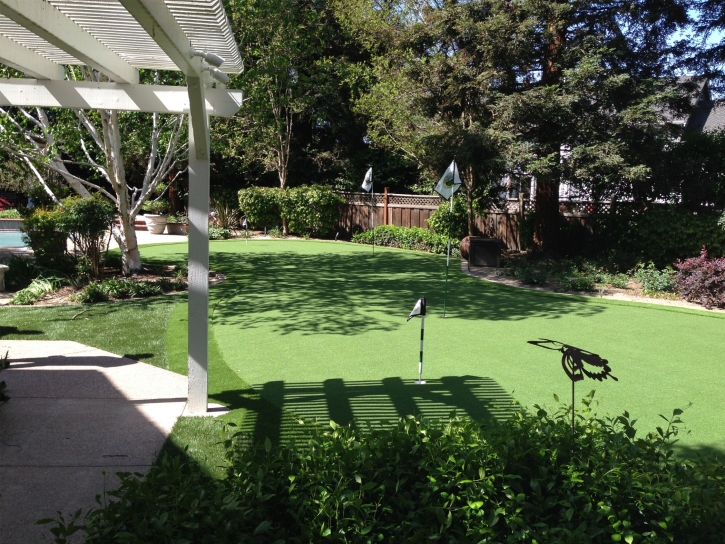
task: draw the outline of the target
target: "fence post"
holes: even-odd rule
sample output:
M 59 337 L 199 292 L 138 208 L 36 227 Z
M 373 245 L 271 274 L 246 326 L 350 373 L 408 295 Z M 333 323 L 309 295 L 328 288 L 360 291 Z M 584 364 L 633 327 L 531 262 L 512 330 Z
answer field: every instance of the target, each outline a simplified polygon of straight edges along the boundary
M 384 213 L 383 224 L 386 225 L 388 224 L 388 187 L 384 187 Z

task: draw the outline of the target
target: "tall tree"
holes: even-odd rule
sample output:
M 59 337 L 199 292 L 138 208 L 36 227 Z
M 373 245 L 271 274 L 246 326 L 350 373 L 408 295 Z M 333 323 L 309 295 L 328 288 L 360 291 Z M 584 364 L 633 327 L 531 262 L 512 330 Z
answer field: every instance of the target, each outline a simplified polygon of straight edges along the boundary
M 399 6 L 388 6 L 387 11 L 372 3 L 354 8 L 349 4 L 340 9 L 363 11 L 356 19 L 363 22 L 371 32 L 377 32 L 388 45 L 381 47 L 379 41 L 368 41 L 368 46 L 377 53 L 372 73 L 375 83 L 371 93 L 358 101 L 358 108 L 369 117 L 369 135 L 376 144 L 394 149 L 416 161 L 429 182 L 433 182 L 455 156 L 468 201 L 468 231 L 474 233 L 474 201 L 485 195 L 504 173 L 505 162 L 501 152 L 505 135 L 492 129 L 492 105 L 499 95 L 509 93 L 516 85 L 516 67 L 526 45 L 526 21 L 519 17 L 519 11 L 507 3 L 493 0 L 474 0 L 469 2 L 412 3 L 404 10 Z M 360 31 L 361 41 L 365 43 L 365 31 Z
M 683 52 L 682 43 L 672 39 L 676 31 L 688 25 L 687 3 L 681 0 L 663 2 L 611 0 L 524 0 L 517 5 L 527 13 L 532 29 L 527 70 L 519 75 L 519 83 L 513 93 L 501 97 L 494 107 L 497 127 L 516 135 L 517 146 L 527 151 L 526 169 L 536 177 L 534 244 L 539 251 L 555 250 L 559 214 L 559 185 L 562 179 L 600 193 L 625 188 L 636 197 L 637 188 L 645 183 L 657 154 L 669 141 L 664 114 L 679 106 L 680 93 L 674 91 L 674 69 Z

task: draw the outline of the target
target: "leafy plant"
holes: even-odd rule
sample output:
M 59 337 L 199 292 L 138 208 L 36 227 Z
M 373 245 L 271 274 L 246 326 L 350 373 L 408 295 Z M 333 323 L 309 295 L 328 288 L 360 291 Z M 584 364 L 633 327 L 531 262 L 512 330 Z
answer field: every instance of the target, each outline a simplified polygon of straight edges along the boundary
M 236 228 L 239 224 L 241 214 L 240 211 L 238 198 L 236 198 L 233 192 L 226 190 L 221 190 L 214 193 L 211 198 L 211 207 L 213 211 L 215 226 L 227 229 L 231 229 Z
M 25 257 L 14 255 L 7 262 L 9 269 L 5 275 L 6 287 L 10 290 L 18 290 L 28 286 L 40 273 L 40 268 L 36 260 Z
M 18 210 L 14 208 L 10 208 L 8 209 L 0 210 L 0 219 L 19 219 L 23 217 Z
M 278 227 L 273 227 L 267 231 L 267 233 L 270 237 L 274 238 L 278 238 L 283 237 L 283 235 L 282 230 Z
M 652 261 L 647 264 L 638 263 L 633 272 L 634 278 L 642 284 L 642 289 L 645 294 L 649 294 L 674 291 L 676 287 L 675 277 L 676 271 L 669 267 L 659 271 Z
M 290 232 L 302 235 L 327 235 L 333 228 L 339 218 L 340 206 L 346 202 L 341 196 L 328 187 L 315 185 L 290 189 L 281 193 L 281 206 L 282 216 L 288 220 Z
M 703 248 L 699 257 L 679 261 L 674 265 L 677 270 L 675 281 L 680 295 L 686 300 L 700 304 L 707 308 L 718 307 L 725 307 L 725 257 L 709 259 L 707 249 Z
M 69 234 L 74 245 L 88 262 L 90 275 L 95 278 L 100 278 L 100 257 L 112 224 L 116 210 L 112 203 L 98 194 L 90 198 L 70 197 L 63 200 L 63 220 L 64 228 Z
M 238 195 L 241 212 L 246 216 L 250 225 L 261 228 L 268 227 L 281 224 L 280 189 L 276 188 L 256 187 L 251 187 L 239 191 Z
M 313 425 L 308 440 L 275 447 L 269 440 L 252 448 L 243 432 L 225 440 L 228 474 L 226 480 L 213 481 L 177 457 L 164 457 L 145 478 L 121 472 L 121 488 L 108 494 L 110 499 L 85 518 L 56 519 L 53 527 L 60 536 L 80 529 L 87 534 L 86 543 L 197 542 L 251 543 L 256 542 L 424 542 L 432 539 L 448 542 L 697 542 L 720 543 L 725 541 L 725 518 L 720 514 L 725 498 L 725 467 L 715 459 L 681 460 L 672 455 L 672 444 L 676 442 L 682 410 L 674 410 L 665 427 L 640 437 L 627 411 L 617 418 L 597 418 L 591 411 L 591 393 L 577 412 L 576 439 L 572 442 L 569 405 L 550 413 L 538 406 L 518 411 L 505 421 L 458 419 L 438 423 L 407 415 L 391 428 L 367 431 L 330 423 L 329 430 Z
M 388 225 L 379 225 L 373 229 L 352 235 L 352 243 L 373 244 L 373 232 L 376 245 L 429 252 L 439 254 L 446 254 L 448 239 L 440 234 L 436 234 L 426 229 L 415 227 L 411 228 Z M 459 240 L 451 239 L 451 254 L 457 257 L 460 256 L 460 244 Z
M 24 218 L 22 228 L 24 242 L 32 248 L 36 259 L 41 266 L 52 267 L 64 267 L 64 257 L 67 251 L 66 244 L 69 234 L 68 227 L 65 220 L 64 210 L 60 207 L 53 208 L 33 208 L 29 210 Z
M 63 284 L 63 280 L 56 277 L 43 278 L 39 277 L 32 280 L 29 286 L 15 293 L 11 300 L 11 304 L 18 305 L 29 305 L 33 304 L 42 298 L 47 293 L 53 292 Z
M 229 229 L 225 228 L 210 226 L 208 233 L 210 240 L 225 240 L 231 238 L 232 234 Z
M 162 215 L 168 210 L 169 204 L 166 200 L 149 200 L 143 204 L 142 209 L 149 214 Z
M 186 216 L 180 215 L 169 215 L 167 218 L 167 222 L 170 223 L 177 223 L 188 224 L 188 219 Z
M 433 212 L 427 221 L 429 226 L 434 233 L 454 239 L 460 240 L 468 234 L 468 219 L 467 202 L 465 196 L 456 195 L 453 199 L 453 214 L 450 213 L 450 203 L 447 201 L 443 201 L 435 212 Z
M 181 279 L 172 279 L 162 278 L 154 282 L 144 281 L 134 281 L 126 278 L 118 279 L 112 278 L 101 282 L 93 282 L 87 285 L 77 296 L 77 300 L 84 303 L 95 303 L 104 301 L 110 298 L 115 299 L 143 298 L 162 294 L 165 292 L 186 290 L 186 283 Z

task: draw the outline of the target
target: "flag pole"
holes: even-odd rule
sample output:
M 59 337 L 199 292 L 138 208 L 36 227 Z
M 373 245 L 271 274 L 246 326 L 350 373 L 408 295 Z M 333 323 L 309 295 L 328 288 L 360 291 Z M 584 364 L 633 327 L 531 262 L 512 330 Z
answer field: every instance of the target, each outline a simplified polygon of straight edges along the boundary
M 450 254 L 451 240 L 451 233 L 454 192 L 450 197 L 449 219 L 447 249 L 447 253 L 446 270 L 444 292 L 444 299 L 443 318 L 447 317 L 446 313 L 447 291 L 447 287 L 449 271 Z M 455 180 L 455 175 L 457 167 L 454 156 L 453 162 L 454 168 L 453 176 Z
M 372 178 L 372 173 L 371 175 L 371 217 L 372 233 L 373 245 L 372 254 L 374 257 L 375 243 L 375 235 L 374 214 L 375 203 L 374 190 L 374 186 Z
M 419 379 L 414 383 L 419 384 L 426 384 L 426 381 L 422 380 L 423 358 L 424 334 L 424 324 L 425 316 L 421 316 L 421 328 L 420 345 L 419 366 L 418 364 L 419 372 Z

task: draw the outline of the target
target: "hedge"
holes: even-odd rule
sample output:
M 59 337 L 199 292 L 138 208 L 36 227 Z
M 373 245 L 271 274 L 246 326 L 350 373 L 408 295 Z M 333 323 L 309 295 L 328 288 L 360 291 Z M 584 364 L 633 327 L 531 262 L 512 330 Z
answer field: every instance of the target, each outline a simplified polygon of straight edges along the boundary
M 257 448 L 249 447 L 242 434 L 227 441 L 228 478 L 212 481 L 178 457 L 164 459 L 144 478 L 122 473 L 120 489 L 110 493 L 111 500 L 85 520 L 86 543 L 234 543 L 385 542 L 588 543 L 635 542 L 720 543 L 725 541 L 725 466 L 712 460 L 685 461 L 673 457 L 671 446 L 683 411 L 675 409 L 667 427 L 639 438 L 628 413 L 616 418 L 598 418 L 580 410 L 575 440 L 571 439 L 570 406 L 551 414 L 535 405 L 533 411 L 521 410 L 505 422 L 456 419 L 441 424 L 410 416 L 399 420 L 394 428 L 366 432 L 332 423 L 326 432 L 311 433 L 307 441 L 285 446 L 273 446 L 268 440 Z M 56 534 L 70 533 L 84 522 L 78 518 L 55 523 Z
M 376 245 L 423 251 L 439 254 L 446 254 L 448 239 L 444 236 L 419 227 L 400 227 L 389 225 L 380 225 L 371 230 L 353 234 L 352 243 L 373 244 L 373 231 Z M 460 240 L 451 239 L 451 255 L 460 256 Z

